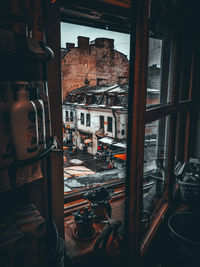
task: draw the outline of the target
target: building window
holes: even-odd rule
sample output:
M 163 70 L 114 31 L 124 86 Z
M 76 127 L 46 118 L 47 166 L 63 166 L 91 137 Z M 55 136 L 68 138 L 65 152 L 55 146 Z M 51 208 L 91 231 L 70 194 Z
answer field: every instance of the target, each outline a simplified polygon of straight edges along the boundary
M 65 112 L 66 118 L 66 122 L 69 122 L 69 111 L 67 111 Z
M 108 125 L 107 130 L 108 132 L 112 132 L 112 117 L 107 117 L 107 121 Z
M 74 120 L 74 115 L 72 111 L 70 111 L 70 119 L 72 123 Z
M 84 113 L 81 113 L 81 124 L 84 125 Z
M 90 126 L 90 114 L 86 114 L 86 126 Z
M 104 130 L 104 116 L 100 116 L 100 129 Z

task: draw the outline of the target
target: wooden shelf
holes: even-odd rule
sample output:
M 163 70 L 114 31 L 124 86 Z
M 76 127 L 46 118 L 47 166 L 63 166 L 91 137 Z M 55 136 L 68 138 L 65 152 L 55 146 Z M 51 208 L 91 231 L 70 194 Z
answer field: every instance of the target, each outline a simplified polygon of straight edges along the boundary
M 42 178 L 43 177 L 41 169 L 40 162 L 41 160 L 49 155 L 52 150 L 52 147 L 46 149 L 36 157 L 30 159 L 19 161 L 20 160 L 15 161 L 10 165 L 6 167 L 0 169 L 1 182 L 0 187 L 0 193 L 7 191 L 9 191 L 19 187 L 25 184 L 34 182 L 34 181 Z
M 25 160 L 19 160 L 15 161 L 13 165 L 17 168 L 19 168 L 26 165 L 34 163 L 40 160 L 44 157 L 48 155 L 51 151 L 53 147 L 52 145 L 51 147 L 46 149 L 41 153 L 36 156 L 36 157 Z
M 15 167 L 15 169 L 19 168 L 26 165 L 31 164 L 40 160 L 44 157 L 48 155 L 51 151 L 53 147 L 52 145 L 51 147 L 44 150 L 43 152 L 36 156 L 36 157 L 25 160 L 17 160 L 13 162 L 13 163 L 8 166 L 0 168 L 0 171 L 5 169 L 9 169 Z

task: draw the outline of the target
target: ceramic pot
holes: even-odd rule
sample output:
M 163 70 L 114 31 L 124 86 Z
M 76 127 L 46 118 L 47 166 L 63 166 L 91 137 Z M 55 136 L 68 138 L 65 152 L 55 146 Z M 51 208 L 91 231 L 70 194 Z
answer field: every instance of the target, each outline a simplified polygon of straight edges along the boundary
M 93 225 L 92 221 L 91 223 L 82 223 L 84 222 L 77 223 L 76 221 L 76 235 L 79 237 L 89 237 L 93 235 L 94 231 Z

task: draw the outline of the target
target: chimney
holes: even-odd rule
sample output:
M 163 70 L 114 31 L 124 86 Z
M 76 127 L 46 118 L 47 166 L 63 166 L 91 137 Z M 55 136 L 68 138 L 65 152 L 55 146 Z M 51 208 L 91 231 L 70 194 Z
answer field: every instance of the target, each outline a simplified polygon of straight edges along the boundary
M 67 42 L 66 45 L 66 49 L 68 50 L 74 48 L 75 44 L 73 43 L 71 43 Z
M 97 38 L 96 37 L 95 42 L 96 47 L 103 47 L 111 49 L 109 50 L 114 50 L 114 39 L 104 38 Z
M 108 85 L 108 80 L 103 78 L 97 78 L 97 86 L 104 86 Z
M 124 76 L 118 76 L 118 84 L 121 85 L 129 83 L 128 82 L 128 77 Z
M 89 38 L 88 37 L 78 36 L 78 47 L 81 49 L 88 49 L 89 47 Z

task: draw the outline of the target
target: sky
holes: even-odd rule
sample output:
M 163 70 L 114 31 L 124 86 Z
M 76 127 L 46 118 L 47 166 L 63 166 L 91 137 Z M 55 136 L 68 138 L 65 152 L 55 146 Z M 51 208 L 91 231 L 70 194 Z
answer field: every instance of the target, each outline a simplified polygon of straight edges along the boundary
M 101 37 L 114 39 L 114 48 L 118 51 L 126 55 L 129 60 L 130 39 L 130 35 L 128 34 L 99 29 L 72 24 L 68 23 L 61 22 L 61 47 L 66 47 L 65 42 L 75 43 L 75 46 L 77 46 L 77 38 L 78 36 L 82 36 L 89 37 L 91 42 L 92 41 Z

